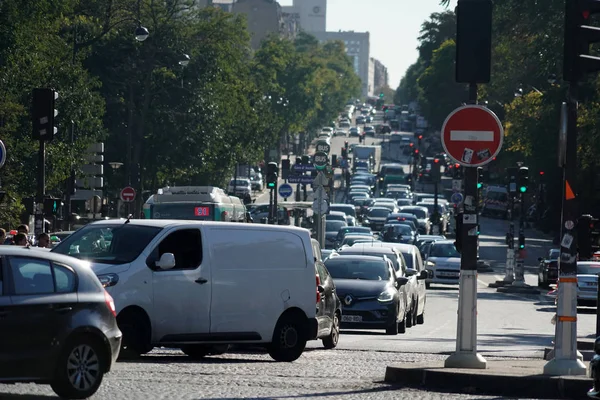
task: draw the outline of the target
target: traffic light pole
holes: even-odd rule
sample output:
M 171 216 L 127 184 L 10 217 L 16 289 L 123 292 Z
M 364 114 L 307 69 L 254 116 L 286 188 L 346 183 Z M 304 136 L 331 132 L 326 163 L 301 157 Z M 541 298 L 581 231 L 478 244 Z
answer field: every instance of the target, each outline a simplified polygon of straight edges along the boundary
M 514 218 L 514 196 L 511 194 L 509 194 L 509 208 L 508 212 L 509 216 L 509 231 L 507 237 L 507 252 L 506 267 L 505 276 L 502 282 L 512 284 L 515 279 L 515 251 L 514 246 L 515 242 L 514 239 L 515 235 Z
M 445 368 L 451 368 L 486 369 L 487 361 L 477 352 L 477 255 L 478 239 L 477 232 L 478 226 L 477 203 L 478 191 L 477 187 L 478 171 L 476 167 L 465 167 L 464 172 L 464 199 L 463 203 L 464 211 L 461 231 L 456 233 L 461 236 L 461 257 L 458 310 L 456 351 L 445 360 Z M 469 99 L 472 104 L 477 104 L 477 84 L 471 83 L 469 89 Z
M 520 193 L 520 205 L 519 228 L 519 248 L 516 254 L 516 265 L 514 271 L 514 281 L 512 282 L 512 286 L 524 287 L 526 286 L 524 278 L 524 234 L 525 212 L 525 193 Z M 514 238 L 513 240 L 513 249 L 514 247 Z M 514 231 L 514 225 L 513 228 Z M 514 249 L 513 252 L 514 255 Z
M 46 142 L 42 139 L 39 140 L 38 161 L 38 169 L 37 184 L 36 203 L 34 206 L 34 232 L 36 237 L 45 232 L 44 215 L 43 207 L 45 194 L 45 182 L 46 146 Z
M 273 224 L 273 189 L 270 189 L 269 192 L 269 209 L 268 222 L 269 224 Z
M 577 111 L 578 83 L 574 79 L 569 86 L 567 105 L 567 133 L 566 148 L 563 172 L 563 190 L 561 228 L 557 314 L 555 330 L 555 337 L 554 358 L 544 366 L 544 374 L 551 375 L 586 375 L 586 367 L 578 357 L 577 350 L 577 239 L 576 222 L 579 216 L 576 196 L 577 170 Z

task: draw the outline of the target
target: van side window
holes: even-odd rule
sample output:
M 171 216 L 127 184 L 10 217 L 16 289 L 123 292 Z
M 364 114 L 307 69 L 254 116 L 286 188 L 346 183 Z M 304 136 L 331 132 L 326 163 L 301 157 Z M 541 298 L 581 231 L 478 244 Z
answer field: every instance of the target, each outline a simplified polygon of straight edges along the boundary
M 172 269 L 195 269 L 199 267 L 202 261 L 202 246 L 200 229 L 182 229 L 171 233 L 161 241 L 157 248 L 157 261 L 164 253 L 172 253 L 175 258 L 175 267 Z

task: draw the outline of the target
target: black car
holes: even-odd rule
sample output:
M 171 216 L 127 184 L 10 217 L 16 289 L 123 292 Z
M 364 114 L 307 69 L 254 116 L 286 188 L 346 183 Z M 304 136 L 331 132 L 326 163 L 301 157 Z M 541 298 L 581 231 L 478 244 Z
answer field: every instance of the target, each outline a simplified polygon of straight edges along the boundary
M 338 296 L 342 302 L 342 316 L 341 327 L 346 328 L 375 329 L 385 329 L 386 333 L 392 335 L 405 332 L 406 324 L 406 304 L 398 289 L 409 281 L 407 277 L 396 277 L 391 260 L 385 257 L 340 254 L 340 255 L 326 260 L 325 264 L 335 283 Z
M 327 349 L 331 349 L 337 346 L 339 339 L 342 308 L 340 300 L 337 295 L 335 285 L 332 277 L 322 261 L 322 256 L 317 242 L 313 240 L 313 246 L 318 254 L 318 258 L 315 263 L 315 268 L 317 288 L 316 298 L 317 308 L 318 333 L 317 337 L 321 339 L 324 347 Z
M 552 284 L 556 284 L 558 279 L 558 261 L 560 254 L 560 249 L 550 249 L 547 258 L 538 258 L 539 263 L 538 272 L 538 286 L 544 288 L 548 288 Z
M 416 229 L 411 228 L 411 226 L 406 224 L 395 224 L 387 223 L 383 228 L 381 232 L 380 237 L 384 238 L 384 242 L 401 243 L 415 245 L 418 235 Z M 386 233 L 391 227 L 392 233 L 391 237 L 386 237 Z
M 123 333 L 117 327 L 115 304 L 87 263 L 70 257 L 36 249 L 13 246 L 1 246 L 0 254 L 0 383 L 30 382 L 50 385 L 59 397 L 81 399 L 90 397 L 97 391 L 105 373 L 109 372 L 119 353 Z

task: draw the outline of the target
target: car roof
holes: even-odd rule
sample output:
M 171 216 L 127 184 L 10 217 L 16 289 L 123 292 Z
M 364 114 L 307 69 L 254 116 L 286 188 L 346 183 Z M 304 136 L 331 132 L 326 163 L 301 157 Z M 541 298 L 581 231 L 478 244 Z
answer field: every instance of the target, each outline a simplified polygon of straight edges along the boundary
M 371 244 L 363 243 L 359 243 L 355 244 L 350 248 L 358 248 L 362 247 L 373 248 L 381 247 L 386 248 L 394 248 L 404 252 L 411 252 L 417 250 L 416 246 L 409 244 L 399 243 L 379 242 L 375 242 Z
M 42 258 L 61 263 L 61 262 L 76 268 L 90 268 L 90 264 L 89 262 L 72 257 L 49 251 L 44 248 L 7 245 L 5 246 L 0 246 L 0 255 L 5 256 L 37 257 Z
M 436 240 L 432 243 L 437 244 L 454 244 L 454 242 L 453 240 L 443 239 L 441 240 Z
M 415 206 L 402 206 L 400 209 L 400 211 L 405 210 L 419 210 L 428 211 L 427 207 L 419 206 L 413 205 Z
M 342 249 L 342 252 L 338 252 L 339 256 L 331 259 L 349 259 L 349 258 L 368 261 L 382 260 L 384 258 L 383 257 L 367 255 L 342 254 L 344 249 Z M 351 247 L 347 248 L 345 249 L 351 249 L 349 248 Z
M 389 208 L 383 207 L 373 206 L 375 207 L 371 207 L 370 210 L 385 210 L 389 212 Z

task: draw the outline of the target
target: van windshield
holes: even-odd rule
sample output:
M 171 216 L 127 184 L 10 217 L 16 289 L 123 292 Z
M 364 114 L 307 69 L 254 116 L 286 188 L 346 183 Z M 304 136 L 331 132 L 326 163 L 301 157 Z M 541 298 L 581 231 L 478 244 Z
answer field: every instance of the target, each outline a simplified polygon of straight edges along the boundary
M 92 262 L 112 264 L 125 264 L 134 261 L 162 229 L 161 227 L 134 225 L 122 223 L 118 225 L 87 225 L 66 238 L 50 251 Z

